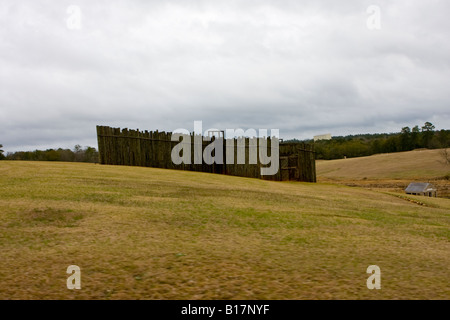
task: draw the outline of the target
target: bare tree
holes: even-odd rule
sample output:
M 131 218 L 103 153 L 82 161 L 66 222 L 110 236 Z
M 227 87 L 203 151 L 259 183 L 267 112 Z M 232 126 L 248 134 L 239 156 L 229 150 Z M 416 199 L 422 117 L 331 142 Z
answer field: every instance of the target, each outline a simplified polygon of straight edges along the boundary
M 446 162 L 446 165 L 449 165 L 450 163 L 450 152 L 445 148 L 446 149 L 442 149 L 441 153 L 443 157 L 445 162 Z

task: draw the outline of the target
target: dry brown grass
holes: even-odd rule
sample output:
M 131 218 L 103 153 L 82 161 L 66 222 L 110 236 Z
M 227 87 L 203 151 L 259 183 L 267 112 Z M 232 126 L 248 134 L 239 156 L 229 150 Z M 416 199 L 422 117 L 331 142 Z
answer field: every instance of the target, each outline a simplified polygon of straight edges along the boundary
M 407 187 L 410 182 L 430 182 L 437 186 L 439 197 L 450 198 L 450 167 L 442 155 L 442 150 L 415 150 L 415 151 L 396 153 L 382 154 L 366 157 L 325 161 L 317 161 L 318 182 L 327 182 L 343 184 L 349 186 L 355 186 L 385 191 L 402 192 Z
M 0 251 L 0 299 L 391 299 L 450 298 L 448 267 L 450 262 L 449 249 L 450 201 L 445 199 L 426 199 L 428 206 L 422 206 L 391 194 L 330 184 L 282 183 L 209 174 L 134 167 L 104 166 L 90 164 L 0 161 Z M 82 273 L 82 290 L 73 291 L 66 289 L 66 267 L 73 264 L 80 266 Z M 366 286 L 366 268 L 373 264 L 379 265 L 382 271 L 382 290 L 369 291 Z

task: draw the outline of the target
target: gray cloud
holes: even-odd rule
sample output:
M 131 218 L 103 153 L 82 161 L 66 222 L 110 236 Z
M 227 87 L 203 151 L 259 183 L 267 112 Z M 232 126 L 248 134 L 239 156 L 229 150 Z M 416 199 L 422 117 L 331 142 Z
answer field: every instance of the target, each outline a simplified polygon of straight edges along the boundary
M 332 1 L 98 1 L 30 1 L 3 1 L 0 6 L 0 141 L 7 151 L 52 147 L 73 147 L 74 143 L 96 146 L 95 125 L 99 124 L 141 129 L 170 131 L 181 127 L 192 130 L 194 120 L 203 120 L 205 128 L 278 128 L 283 138 L 310 138 L 316 134 L 330 132 L 334 135 L 374 132 L 396 132 L 403 126 L 433 122 L 437 128 L 450 128 L 448 79 L 450 75 L 449 23 L 446 15 L 450 10 L 449 1 L 347 1 L 343 3 Z M 368 5 L 378 5 L 381 10 L 381 30 L 369 30 L 366 25 Z M 71 30 L 67 26 L 69 4 L 81 8 L 81 30 Z

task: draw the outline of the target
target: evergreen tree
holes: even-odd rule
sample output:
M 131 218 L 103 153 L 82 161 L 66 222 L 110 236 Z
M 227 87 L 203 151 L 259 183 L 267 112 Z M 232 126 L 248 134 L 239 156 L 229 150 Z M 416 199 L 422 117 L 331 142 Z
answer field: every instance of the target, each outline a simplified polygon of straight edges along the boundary
M 416 126 L 412 128 L 411 139 L 411 144 L 413 149 L 416 148 L 418 148 L 420 145 L 420 131 L 419 126 L 416 125 Z
M 400 150 L 403 151 L 407 151 L 412 149 L 413 148 L 412 143 L 411 130 L 409 127 L 405 127 L 401 129 L 400 146 Z
M 432 123 L 428 122 L 426 122 L 422 128 L 422 132 L 423 146 L 428 148 L 430 145 L 431 140 L 434 135 L 434 131 L 435 127 Z

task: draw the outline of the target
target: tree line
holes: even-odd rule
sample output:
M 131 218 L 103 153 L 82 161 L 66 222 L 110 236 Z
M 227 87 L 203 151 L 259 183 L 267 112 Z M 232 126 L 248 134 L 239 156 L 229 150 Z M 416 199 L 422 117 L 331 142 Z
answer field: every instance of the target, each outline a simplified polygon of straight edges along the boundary
M 450 147 L 450 130 L 435 130 L 435 126 L 431 122 L 427 122 L 421 127 L 416 125 L 413 128 L 407 127 L 402 128 L 400 132 L 387 134 L 365 134 L 333 137 L 332 140 L 321 140 L 315 142 L 316 159 L 323 159 L 327 160 L 367 156 L 380 153 L 387 153 L 409 151 L 420 148 L 437 149 Z M 291 143 L 296 140 L 290 140 Z M 312 142 L 311 140 L 306 142 Z
M 323 159 L 327 160 L 367 156 L 380 153 L 386 153 L 408 151 L 420 148 L 436 149 L 445 148 L 450 148 L 450 130 L 435 130 L 435 126 L 431 122 L 427 122 L 421 127 L 416 125 L 412 128 L 408 127 L 403 127 L 400 132 L 387 134 L 364 134 L 332 137 L 332 140 L 321 140 L 315 142 L 316 159 Z M 52 149 L 9 153 L 5 156 L 0 143 L 0 160 L 58 161 L 81 162 L 88 162 L 97 163 L 99 158 L 98 151 L 92 147 L 86 147 L 83 149 L 80 145 L 76 145 L 73 150 L 67 149 Z M 305 142 L 312 143 L 312 140 L 300 141 L 296 139 L 292 139 L 284 142 Z
M 1 148 L 3 147 L 0 143 L 0 156 L 0 160 L 14 160 L 37 161 L 55 161 L 78 162 L 84 162 L 97 163 L 99 158 L 98 151 L 94 148 L 88 146 L 84 148 L 80 145 L 76 145 L 73 150 L 60 148 L 58 149 L 52 149 L 42 150 L 28 151 L 8 152 L 5 157 L 4 152 Z

